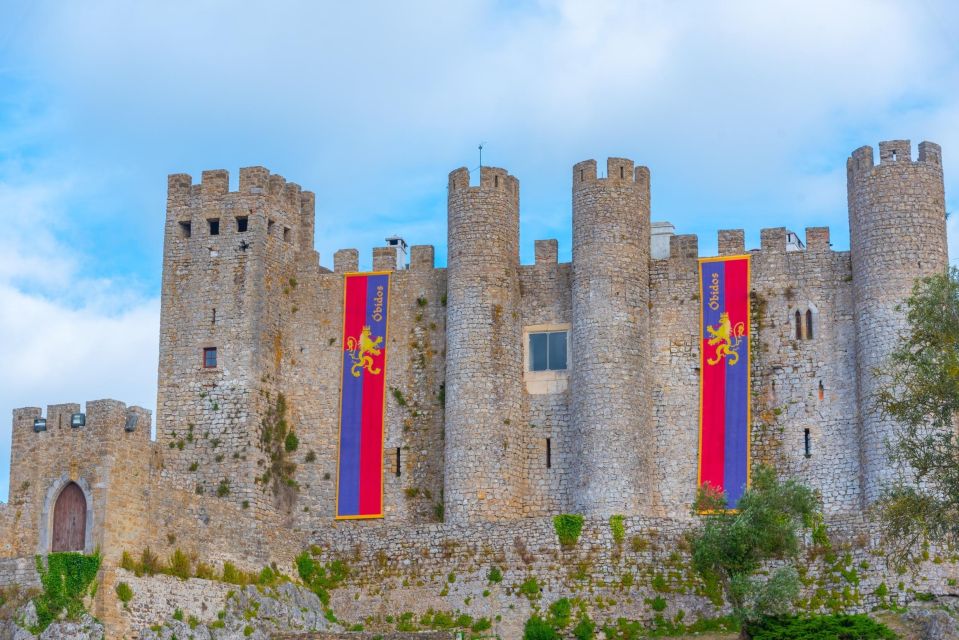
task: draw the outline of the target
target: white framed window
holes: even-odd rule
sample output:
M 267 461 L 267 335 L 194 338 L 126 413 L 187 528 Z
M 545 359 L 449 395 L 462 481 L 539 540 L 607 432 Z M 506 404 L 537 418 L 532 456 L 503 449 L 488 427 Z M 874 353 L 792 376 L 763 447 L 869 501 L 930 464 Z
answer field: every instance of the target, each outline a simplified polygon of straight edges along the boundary
M 570 323 L 550 323 L 525 326 L 523 330 L 524 378 L 528 394 L 548 394 L 565 392 L 568 386 L 569 371 L 572 364 L 570 357 Z

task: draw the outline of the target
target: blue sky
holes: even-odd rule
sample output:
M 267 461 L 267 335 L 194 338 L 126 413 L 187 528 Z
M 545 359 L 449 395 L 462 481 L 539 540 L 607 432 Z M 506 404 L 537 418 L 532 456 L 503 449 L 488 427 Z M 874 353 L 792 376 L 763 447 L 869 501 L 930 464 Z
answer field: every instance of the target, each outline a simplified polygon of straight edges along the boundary
M 0 500 L 7 496 L 11 408 L 112 397 L 152 408 L 155 402 L 162 232 L 167 174 L 226 167 L 235 181 L 240 166 L 263 165 L 317 193 L 317 247 L 326 266 L 337 248 L 358 247 L 362 266 L 387 234 L 400 233 L 412 244 L 436 244 L 439 263 L 445 263 L 445 177 L 454 167 L 478 165 L 476 144 L 485 142 L 484 163 L 505 167 L 521 180 L 522 257 L 530 262 L 536 238 L 559 237 L 561 259 L 570 259 L 570 167 L 582 159 L 624 155 L 651 167 L 653 218 L 671 220 L 679 232 L 700 234 L 701 253 L 714 252 L 716 229 L 743 227 L 750 245 L 757 245 L 760 227 L 830 225 L 836 249 L 848 247 L 844 160 L 855 147 L 893 138 L 927 139 L 943 144 L 948 210 L 959 206 L 959 11 L 948 1 L 640 2 L 635 0 L 366 3 L 179 1 L 143 2 L 0 0 L 0 360 Z M 959 224 L 951 220 L 951 256 L 959 256 Z

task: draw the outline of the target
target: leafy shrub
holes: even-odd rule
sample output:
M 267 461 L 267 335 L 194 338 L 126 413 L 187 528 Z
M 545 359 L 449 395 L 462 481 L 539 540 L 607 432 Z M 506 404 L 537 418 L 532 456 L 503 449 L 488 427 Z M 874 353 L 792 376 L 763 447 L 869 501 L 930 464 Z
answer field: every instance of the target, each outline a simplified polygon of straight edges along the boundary
M 614 542 L 615 544 L 620 545 L 625 541 L 625 533 L 624 516 L 616 514 L 610 517 L 609 523 Z
M 886 626 L 864 615 L 827 615 L 825 616 L 801 617 L 792 616 L 767 618 L 748 624 L 748 630 L 752 640 L 895 640 L 898 636 Z
M 350 571 L 349 566 L 341 560 L 335 560 L 326 565 L 319 564 L 309 551 L 303 551 L 296 557 L 295 562 L 299 576 L 306 586 L 314 592 L 325 606 L 329 605 L 329 591 L 339 587 L 342 582 L 348 578 Z
M 472 632 L 477 633 L 491 629 L 492 624 L 490 619 L 485 617 L 477 620 L 472 624 L 471 629 Z
M 548 622 L 536 615 L 528 619 L 524 626 L 523 640 L 560 640 L 561 636 Z
M 531 600 L 539 596 L 540 592 L 540 587 L 535 577 L 531 576 L 524 581 L 524 582 L 520 584 L 518 589 L 520 593 L 526 596 Z
M 119 600 L 125 604 L 129 603 L 132 599 L 134 595 L 133 591 L 129 584 L 125 582 L 118 582 L 115 588 L 115 591 Z
M 278 577 L 271 567 L 267 566 L 262 569 L 258 577 L 257 581 L 258 585 L 269 586 L 276 582 Z
M 561 629 L 566 627 L 571 623 L 572 606 L 568 598 L 561 598 L 549 606 L 549 622 L 555 627 Z
M 295 452 L 298 448 L 299 442 L 298 438 L 294 432 L 290 431 L 286 435 L 284 443 L 285 450 L 288 452 Z
M 490 568 L 487 577 L 489 583 L 494 584 L 502 582 L 503 576 L 501 570 L 495 566 Z
M 657 596 L 650 601 L 650 605 L 654 612 L 661 612 L 665 610 L 667 605 L 666 600 L 661 596 Z
M 578 640 L 593 640 L 595 633 L 595 623 L 584 613 L 573 630 L 573 636 Z
M 570 546 L 575 545 L 578 540 L 581 533 L 584 521 L 583 516 L 576 514 L 560 514 L 553 518 L 554 527 L 561 545 L 566 546 Z
M 615 625 L 606 624 L 603 628 L 603 633 L 608 640 L 636 640 L 645 637 L 646 633 L 642 623 L 638 621 L 633 621 L 623 618 L 618 618 Z
M 47 554 L 45 567 L 42 556 L 36 556 L 36 565 L 43 591 L 34 601 L 37 613 L 37 625 L 32 631 L 39 632 L 45 630 L 52 621 L 63 615 L 70 619 L 75 619 L 84 612 L 83 599 L 95 586 L 95 579 L 100 566 L 101 558 L 98 552 L 88 556 L 80 553 L 64 552 Z
M 699 493 L 695 506 L 703 519 L 703 527 L 690 537 L 694 568 L 706 584 L 719 584 L 725 594 L 735 617 L 741 621 L 755 620 L 767 616 L 784 615 L 798 594 L 800 586 L 794 562 L 799 550 L 800 540 L 799 531 L 813 526 L 818 519 L 817 499 L 813 491 L 794 480 L 779 481 L 773 469 L 763 466 L 754 472 L 752 485 L 740 498 L 736 512 L 726 510 L 726 496 L 706 486 Z M 765 560 L 785 560 L 786 564 L 765 579 L 756 576 Z

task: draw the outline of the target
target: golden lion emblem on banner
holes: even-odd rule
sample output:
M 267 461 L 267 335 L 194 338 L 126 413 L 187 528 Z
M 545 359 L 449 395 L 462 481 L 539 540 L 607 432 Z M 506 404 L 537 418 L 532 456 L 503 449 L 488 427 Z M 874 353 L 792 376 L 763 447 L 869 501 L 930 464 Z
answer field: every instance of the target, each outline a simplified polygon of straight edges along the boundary
M 721 312 L 719 324 L 714 327 L 707 325 L 706 330 L 712 337 L 707 340 L 707 345 L 716 346 L 716 352 L 715 357 L 706 359 L 709 365 L 715 365 L 727 357 L 728 365 L 735 365 L 739 359 L 738 349 L 745 331 L 745 324 L 740 322 L 733 326 L 727 312 Z
M 351 374 L 355 377 L 359 377 L 364 369 L 373 376 L 381 373 L 381 369 L 373 368 L 373 356 L 380 356 L 383 337 L 371 338 L 371 330 L 369 326 L 363 326 L 359 339 L 352 337 L 348 337 L 346 343 L 347 351 L 352 361 Z

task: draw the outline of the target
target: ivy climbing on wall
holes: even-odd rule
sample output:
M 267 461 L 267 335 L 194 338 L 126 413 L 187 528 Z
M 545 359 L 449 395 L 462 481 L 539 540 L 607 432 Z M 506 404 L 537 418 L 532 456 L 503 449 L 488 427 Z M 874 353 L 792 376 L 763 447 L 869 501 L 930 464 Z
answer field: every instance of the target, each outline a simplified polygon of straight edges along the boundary
M 102 560 L 99 552 L 90 555 L 74 552 L 60 552 L 36 557 L 36 564 L 43 592 L 34 599 L 37 615 L 37 626 L 30 631 L 38 634 L 44 630 L 55 620 L 63 616 L 72 620 L 78 618 L 86 611 L 83 600 L 87 595 L 94 596 L 96 589 L 96 577 Z

